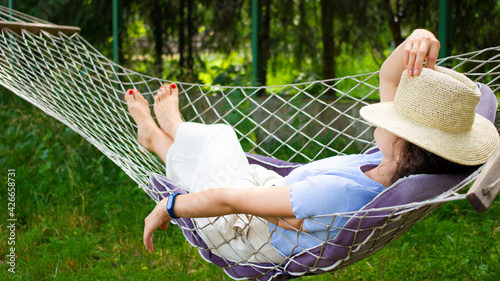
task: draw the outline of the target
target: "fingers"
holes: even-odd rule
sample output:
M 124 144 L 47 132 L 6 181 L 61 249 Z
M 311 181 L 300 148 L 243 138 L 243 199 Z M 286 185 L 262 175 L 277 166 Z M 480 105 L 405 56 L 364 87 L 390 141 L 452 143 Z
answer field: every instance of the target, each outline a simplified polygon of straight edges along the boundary
M 403 61 L 409 76 L 418 76 L 422 71 L 424 61 L 426 61 L 426 67 L 433 69 L 435 64 L 437 60 L 438 55 L 440 46 L 439 42 L 431 32 L 424 30 L 416 30 L 407 40 L 405 44 Z
M 432 45 L 429 51 L 429 53 L 426 60 L 426 67 L 432 69 L 434 69 L 435 64 L 436 64 L 439 53 L 440 46 L 440 42 L 437 40 L 435 40 Z
M 406 67 L 409 76 L 413 76 L 413 71 L 415 64 L 416 54 L 419 47 L 419 45 L 417 44 L 411 44 L 410 50 L 409 50 L 407 55 L 408 57 L 408 61 L 406 65 Z M 405 54 L 407 53 L 405 50 Z
M 405 69 L 409 70 L 408 66 L 410 58 L 409 57 L 410 52 L 412 47 L 412 43 L 411 41 L 407 41 L 406 45 L 405 43 L 404 54 L 403 60 L 405 68 Z
M 153 240 L 153 233 L 151 233 L 155 230 L 151 230 L 149 226 L 148 221 L 149 215 L 147 219 L 146 217 L 145 227 L 144 229 L 143 242 L 147 250 L 151 253 L 152 253 L 154 249 Z
M 424 61 L 424 60 L 427 56 L 428 52 L 428 47 L 429 49 L 427 42 L 425 42 L 425 41 L 421 43 L 416 52 L 415 61 L 413 68 L 412 74 L 416 76 L 417 76 L 421 73 Z
M 162 211 L 166 214 L 166 210 L 165 206 L 167 201 L 163 200 L 159 202 L 153 211 L 146 217 L 145 222 L 143 237 L 143 242 L 147 250 L 151 253 L 154 251 L 153 238 L 153 232 L 159 228 L 163 230 L 166 230 L 171 219 L 168 217 L 168 213 L 166 216 L 162 215 Z

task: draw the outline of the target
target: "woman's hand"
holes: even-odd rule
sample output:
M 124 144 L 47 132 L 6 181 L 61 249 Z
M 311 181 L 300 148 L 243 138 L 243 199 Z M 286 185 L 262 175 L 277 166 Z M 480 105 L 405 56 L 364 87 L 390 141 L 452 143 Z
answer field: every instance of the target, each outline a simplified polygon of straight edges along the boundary
M 166 230 L 171 220 L 166 209 L 166 205 L 168 197 L 158 203 L 152 212 L 146 217 L 145 222 L 144 233 L 143 238 L 144 244 L 147 250 L 152 253 L 154 249 L 153 242 L 153 233 L 156 229 L 160 228 L 162 230 Z
M 438 57 L 440 46 L 440 42 L 436 38 L 432 32 L 422 29 L 417 29 L 407 38 L 405 42 L 403 63 L 405 67 L 408 72 L 409 76 L 417 76 L 421 73 L 424 61 L 425 59 L 427 68 L 433 69 Z
M 423 62 L 426 61 L 426 67 L 432 69 L 433 69 L 439 53 L 440 43 L 431 32 L 423 29 L 417 29 L 401 44 L 396 48 L 386 60 L 382 66 L 379 74 L 380 80 L 380 96 L 381 102 L 390 102 L 394 100 L 394 97 L 402 75 L 403 71 L 407 71 L 410 76 L 418 76 L 422 72 Z

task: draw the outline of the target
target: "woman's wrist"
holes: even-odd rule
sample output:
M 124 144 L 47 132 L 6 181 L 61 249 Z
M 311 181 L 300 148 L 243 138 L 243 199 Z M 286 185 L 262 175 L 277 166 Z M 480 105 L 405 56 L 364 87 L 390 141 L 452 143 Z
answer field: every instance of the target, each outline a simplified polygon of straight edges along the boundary
M 180 195 L 180 193 L 172 193 L 174 194 L 170 194 L 167 200 L 166 209 L 169 216 L 173 219 L 178 219 L 179 217 L 175 215 L 174 210 L 175 200 L 176 202 L 176 197 Z

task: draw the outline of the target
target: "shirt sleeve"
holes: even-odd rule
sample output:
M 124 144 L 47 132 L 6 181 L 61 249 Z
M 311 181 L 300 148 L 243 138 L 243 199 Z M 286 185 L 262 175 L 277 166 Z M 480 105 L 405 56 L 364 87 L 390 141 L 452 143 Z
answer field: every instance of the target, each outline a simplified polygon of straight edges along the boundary
M 339 176 L 329 175 L 317 175 L 305 179 L 292 185 L 290 193 L 292 210 L 298 219 L 304 219 L 304 228 L 309 232 L 324 231 L 329 229 L 330 232 L 337 232 L 347 221 L 349 216 L 336 216 L 338 215 L 324 216 L 326 215 L 359 210 L 376 196 L 378 193 L 356 185 L 351 184 L 349 180 Z

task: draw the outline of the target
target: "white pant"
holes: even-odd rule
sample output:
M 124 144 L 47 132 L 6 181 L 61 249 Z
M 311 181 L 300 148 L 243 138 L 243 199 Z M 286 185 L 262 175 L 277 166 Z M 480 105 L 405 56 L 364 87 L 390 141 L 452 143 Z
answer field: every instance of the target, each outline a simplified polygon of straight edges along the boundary
M 177 130 L 175 141 L 169 149 L 166 159 L 166 176 L 171 180 L 181 185 L 187 190 L 192 193 L 214 188 L 242 188 L 277 185 L 283 185 L 283 177 L 258 165 L 249 164 L 234 131 L 231 127 L 222 124 L 208 125 L 193 123 L 183 123 Z M 200 218 L 193 219 L 199 228 L 198 233 L 213 253 L 232 261 L 241 262 L 247 261 L 254 263 L 278 263 L 285 260 L 271 244 L 271 235 L 268 222 L 260 217 L 248 215 L 227 215 L 222 217 Z

